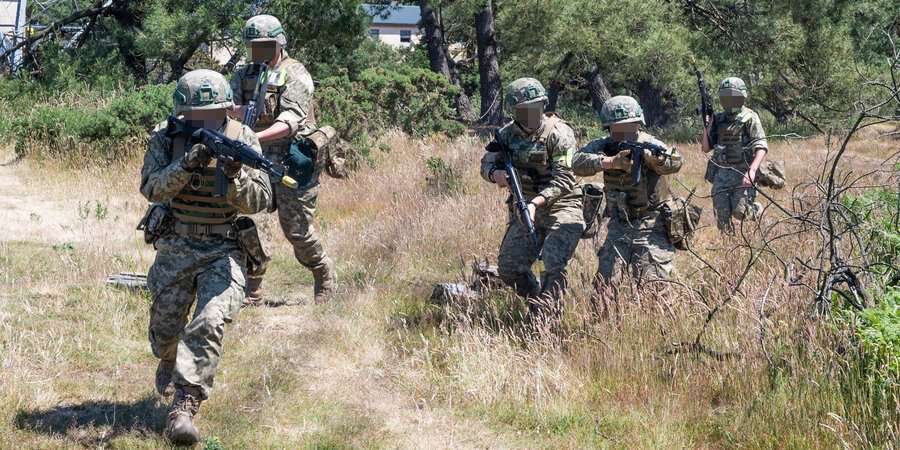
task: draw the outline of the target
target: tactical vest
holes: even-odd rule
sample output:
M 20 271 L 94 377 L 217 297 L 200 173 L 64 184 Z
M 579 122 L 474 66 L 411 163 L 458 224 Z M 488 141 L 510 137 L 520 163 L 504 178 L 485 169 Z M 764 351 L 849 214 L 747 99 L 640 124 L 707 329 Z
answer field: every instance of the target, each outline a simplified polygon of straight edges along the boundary
M 527 194 L 535 195 L 548 186 L 552 179 L 550 157 L 546 144 L 547 140 L 558 125 L 563 122 L 561 118 L 552 113 L 548 113 L 540 133 L 536 133 L 530 137 L 511 136 L 506 144 L 512 156 L 512 164 L 519 172 L 523 191 Z
M 643 166 L 640 181 L 636 186 L 632 184 L 632 176 L 631 171 L 615 170 L 604 170 L 603 177 L 608 207 L 625 213 L 629 219 L 640 218 L 644 216 L 649 212 L 658 208 L 669 196 L 669 187 L 666 178 Z M 615 144 L 611 139 L 607 139 L 604 143 L 601 151 L 606 154 Z
M 170 204 L 174 216 L 179 222 L 187 224 L 217 225 L 230 224 L 237 215 L 237 209 L 228 204 L 225 197 L 215 197 L 215 160 L 212 160 L 208 166 L 192 173 L 190 181 L 173 199 Z M 241 123 L 231 119 L 227 119 L 224 134 L 231 139 L 237 139 L 241 136 L 242 127 Z M 172 141 L 173 161 L 185 155 L 187 140 L 182 137 L 177 137 Z
M 718 117 L 717 130 L 717 143 L 725 148 L 717 157 L 720 163 L 726 164 L 732 166 L 739 166 L 749 164 L 747 153 L 744 148 L 744 133 L 745 125 L 752 119 L 752 112 L 744 107 L 732 120 L 724 113 Z
M 287 66 L 298 62 L 288 57 L 280 63 L 276 69 L 270 69 L 268 73 L 269 81 L 265 98 L 254 131 L 260 131 L 270 127 L 281 112 L 280 101 L 286 86 L 287 80 Z M 242 80 L 241 104 L 246 104 L 252 100 L 257 88 L 261 65 L 255 64 L 249 67 Z

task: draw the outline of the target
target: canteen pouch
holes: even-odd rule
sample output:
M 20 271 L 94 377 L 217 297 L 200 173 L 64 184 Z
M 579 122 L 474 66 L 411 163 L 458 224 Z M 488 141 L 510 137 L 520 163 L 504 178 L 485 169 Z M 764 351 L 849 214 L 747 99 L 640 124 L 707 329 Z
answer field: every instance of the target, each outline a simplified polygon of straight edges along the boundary
M 601 187 L 595 184 L 588 183 L 583 186 L 583 215 L 585 223 L 585 229 L 582 235 L 582 239 L 592 238 L 596 235 L 599 228 L 599 222 L 598 217 L 603 207 L 604 193 Z
M 248 276 L 260 276 L 265 273 L 266 268 L 272 257 L 262 244 L 256 224 L 250 217 L 242 216 L 235 220 L 234 225 L 239 245 L 247 256 L 247 272 Z
M 174 219 L 168 206 L 160 203 L 151 203 L 138 225 L 136 229 L 144 232 L 144 237 L 145 243 L 154 245 L 159 238 L 165 234 L 171 231 L 174 224 Z
M 662 209 L 668 236 L 673 245 L 680 250 L 688 250 L 690 239 L 699 225 L 699 221 L 702 213 L 702 208 L 698 206 L 688 203 L 684 199 L 678 198 L 674 198 L 664 203 Z

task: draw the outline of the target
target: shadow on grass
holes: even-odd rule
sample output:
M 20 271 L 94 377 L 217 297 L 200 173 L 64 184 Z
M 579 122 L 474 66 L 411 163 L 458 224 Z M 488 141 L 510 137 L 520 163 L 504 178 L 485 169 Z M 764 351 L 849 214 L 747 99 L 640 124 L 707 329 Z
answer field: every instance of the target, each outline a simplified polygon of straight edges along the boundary
M 46 434 L 50 436 L 64 436 L 83 445 L 92 446 L 101 446 L 121 435 L 132 434 L 147 436 L 159 435 L 164 431 L 167 408 L 159 402 L 155 396 L 149 396 L 139 401 L 131 403 L 104 401 L 90 401 L 79 404 L 59 406 L 44 410 L 21 410 L 16 414 L 15 421 L 16 427 L 22 430 Z

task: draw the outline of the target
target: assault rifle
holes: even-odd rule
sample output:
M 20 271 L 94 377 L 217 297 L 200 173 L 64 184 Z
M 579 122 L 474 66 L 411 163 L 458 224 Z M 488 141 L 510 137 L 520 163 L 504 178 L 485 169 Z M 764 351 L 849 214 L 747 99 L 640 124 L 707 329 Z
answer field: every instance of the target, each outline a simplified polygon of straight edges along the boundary
M 700 103 L 698 111 L 701 117 L 701 119 L 704 125 L 704 129 L 709 127 L 710 121 L 714 113 L 712 102 L 708 87 L 702 74 L 696 66 L 693 67 L 694 71 L 697 78 L 698 88 L 700 95 Z
M 632 185 L 639 185 L 642 176 L 643 154 L 643 150 L 649 150 L 655 156 L 664 155 L 668 155 L 668 149 L 664 147 L 651 143 L 645 142 L 620 141 L 618 142 L 613 142 L 604 149 L 603 153 L 609 156 L 614 156 L 620 152 L 626 150 L 630 150 L 630 154 L 632 165 Z
M 511 192 L 513 204 L 516 210 L 517 216 L 528 232 L 533 251 L 537 253 L 539 260 L 541 252 L 539 240 L 536 229 L 528 210 L 528 203 L 525 199 L 518 173 L 512 163 L 512 154 L 510 149 L 494 141 L 489 144 L 486 150 L 490 152 L 504 152 L 504 169 L 506 176 L 507 184 Z
M 230 139 L 220 132 L 204 128 L 193 127 L 185 121 L 174 116 L 169 116 L 166 137 L 187 136 L 187 146 L 199 143 L 205 145 L 217 160 L 215 187 L 215 196 L 222 197 L 226 195 L 228 181 L 224 173 L 224 163 L 238 162 L 246 166 L 260 170 L 268 174 L 272 179 L 280 181 L 284 185 L 293 189 L 297 187 L 297 182 L 285 174 L 284 169 L 262 155 L 249 145 Z
M 268 87 L 269 81 L 268 64 L 264 62 L 260 64 L 260 68 L 257 80 L 256 88 L 253 97 L 247 105 L 243 120 L 243 124 L 251 128 L 255 128 L 255 125 L 263 108 L 263 104 L 265 100 L 265 95 Z

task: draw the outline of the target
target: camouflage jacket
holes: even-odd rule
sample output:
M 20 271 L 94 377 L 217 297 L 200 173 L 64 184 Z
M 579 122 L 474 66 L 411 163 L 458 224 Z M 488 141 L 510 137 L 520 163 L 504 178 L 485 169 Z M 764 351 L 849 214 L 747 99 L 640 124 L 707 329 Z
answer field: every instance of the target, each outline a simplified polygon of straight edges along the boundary
M 286 51 L 283 51 L 282 59 L 276 67 L 270 69 L 269 81 L 264 110 L 260 112 L 255 131 L 264 130 L 278 121 L 290 126 L 290 136 L 292 137 L 309 127 L 314 127 L 312 113 L 314 86 L 311 75 L 302 63 L 289 57 Z M 244 105 L 250 102 L 254 93 L 259 75 L 259 65 L 250 64 L 238 67 L 230 82 L 234 95 L 235 103 Z
M 173 139 L 165 136 L 166 122 L 162 122 L 155 127 L 149 137 L 141 173 L 140 191 L 145 198 L 154 203 L 168 203 L 180 193 L 190 180 L 193 173 L 182 168 L 183 156 L 173 160 Z M 238 176 L 229 183 L 226 199 L 227 203 L 235 207 L 239 213 L 250 214 L 262 211 L 268 208 L 272 198 L 272 190 L 268 176 L 260 171 L 243 167 Z M 242 126 L 242 133 L 239 140 L 260 152 L 260 145 L 255 133 L 246 126 Z M 224 125 L 219 131 L 224 132 Z M 210 164 L 216 164 L 214 159 Z
M 549 206 L 562 199 L 580 197 L 580 186 L 572 170 L 572 159 L 577 147 L 577 143 L 572 128 L 561 120 L 544 120 L 542 128 L 531 134 L 527 134 L 513 121 L 497 131 L 494 141 L 505 149 L 510 149 L 514 158 L 513 164 L 520 176 L 524 195 L 529 199 L 539 195 L 545 197 Z M 490 176 L 491 170 L 502 169 L 506 159 L 506 151 L 488 151 L 483 157 L 481 163 L 481 174 L 484 179 L 492 182 Z M 544 129 L 550 125 L 553 129 Z
M 713 156 L 720 164 L 741 165 L 749 164 L 758 150 L 768 151 L 767 139 L 758 114 L 744 105 L 739 113 L 733 114 L 722 112 L 716 113 L 712 122 L 709 134 L 711 147 L 718 145 L 725 147 L 721 154 L 717 154 Z

